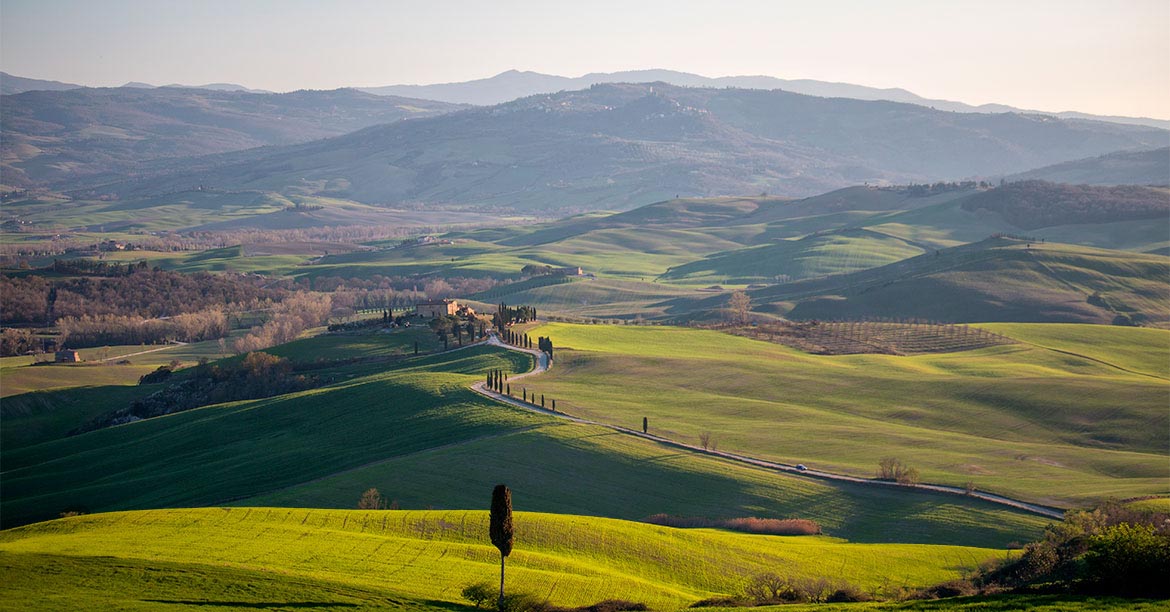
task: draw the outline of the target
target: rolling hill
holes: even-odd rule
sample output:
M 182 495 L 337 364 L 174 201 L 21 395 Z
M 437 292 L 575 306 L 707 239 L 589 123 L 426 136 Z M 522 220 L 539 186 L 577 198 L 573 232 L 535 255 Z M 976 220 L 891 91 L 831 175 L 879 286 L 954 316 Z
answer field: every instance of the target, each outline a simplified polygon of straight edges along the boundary
M 276 347 L 272 351 L 341 381 L 308 391 L 265 399 L 216 405 L 67 437 L 65 423 L 48 423 L 45 406 L 64 406 L 77 416 L 74 390 L 43 393 L 36 398 L 6 397 L 5 427 L 37 426 L 40 436 L 6 436 L 2 457 L 5 494 L 1 501 L 6 527 L 52 517 L 66 508 L 82 506 L 91 511 L 218 505 L 352 508 L 361 492 L 374 485 L 405 508 L 480 508 L 482 492 L 503 478 L 525 501 L 522 510 L 586 513 L 638 521 L 657 513 L 724 518 L 753 515 L 775 518 L 796 516 L 818 521 L 828 533 L 857 542 L 905 542 L 1000 546 L 1034 537 L 1044 518 L 961 496 L 808 479 L 687 453 L 597 427 L 572 424 L 489 401 L 466 388 L 491 367 L 516 372 L 531 367 L 528 356 L 489 348 L 473 348 L 422 357 L 348 360 L 369 355 L 371 339 L 358 336 L 329 336 Z M 125 392 L 107 394 L 111 401 L 151 390 L 131 387 Z
M 6 72 L 0 72 L 0 95 L 16 94 L 34 90 L 57 91 L 81 88 L 81 85 L 56 81 L 22 77 L 10 74 Z
M 297 143 L 346 133 L 368 126 L 451 111 L 460 107 L 440 102 L 377 96 L 352 90 L 301 91 L 284 94 L 261 94 L 233 91 L 174 88 L 84 88 L 59 91 L 32 91 L 4 96 L 3 133 L 0 150 L 5 185 L 23 187 L 44 185 L 75 186 L 97 174 L 133 175 L 139 172 L 142 161 L 210 154 L 262 146 Z
M 1170 323 L 1170 257 L 1004 238 L 991 238 L 980 242 L 931 252 L 899 262 L 859 272 L 768 287 L 750 292 L 754 301 L 794 319 L 910 318 L 949 322 L 973 322 L 990 321 L 1111 323 L 1121 315 L 1135 322 L 1163 325 Z
M 941 112 L 910 104 L 819 98 L 780 91 L 690 89 L 658 84 L 598 85 L 586 90 L 531 97 L 491 107 L 474 109 L 423 120 L 373 127 L 343 136 L 304 144 L 219 155 L 145 173 L 143 178 L 104 185 L 98 192 L 126 196 L 166 192 L 201 184 L 227 189 L 298 190 L 329 182 L 345 186 L 333 194 L 364 202 L 430 201 L 523 209 L 567 211 L 606 208 L 630 208 L 678 195 L 697 196 L 769 192 L 784 195 L 807 195 L 862 182 L 902 182 L 1005 173 L 1125 148 L 1164 146 L 1168 132 L 1150 128 L 1015 114 L 984 115 Z
M 0 592 L 6 598 L 24 588 L 28 564 L 41 564 L 77 580 L 70 585 L 58 578 L 60 589 L 33 600 L 66 607 L 80 596 L 111 606 L 176 603 L 200 599 L 207 605 L 277 607 L 293 593 L 317 591 L 307 607 L 380 605 L 392 609 L 448 609 L 468 602 L 459 594 L 465 586 L 499 579 L 499 556 L 487 539 L 487 511 L 351 511 L 267 508 L 203 508 L 115 513 L 69 518 L 0 533 L 0 564 L 8 577 Z M 517 543 L 508 563 L 508 590 L 532 594 L 559 606 L 587 606 L 609 598 L 642 602 L 657 610 L 675 610 L 712 595 L 736 595 L 753 575 L 782 566 L 796 578 L 828 578 L 840 585 L 851 584 L 868 592 L 895 593 L 898 589 L 920 587 L 959 577 L 962 571 L 1003 554 L 1003 550 L 958 546 L 846 543 L 832 538 L 746 535 L 707 529 L 685 530 L 600 518 L 519 511 L 514 516 Z M 147 564 L 163 575 L 144 580 L 139 576 Z M 257 586 L 232 593 L 237 583 L 254 581 Z M 108 588 L 123 581 L 126 589 Z M 208 591 L 192 593 L 201 585 Z
M 1073 184 L 1106 185 L 1170 185 L 1170 148 L 1164 148 L 1142 151 L 1121 151 L 1090 158 L 1069 161 L 1008 176 L 1007 180 L 1013 181 L 1026 180 L 1041 180 Z
M 706 431 L 721 450 L 870 478 L 882 457 L 896 457 L 920 470 L 923 481 L 965 486 L 1065 508 L 1111 497 L 1123 498 L 1166 493 L 1165 405 L 1170 394 L 1170 331 L 1102 326 L 1064 326 L 1049 333 L 1047 326 L 1017 324 L 992 328 L 1020 335 L 1024 342 L 969 351 L 908 356 L 878 355 L 813 355 L 782 345 L 707 330 L 650 326 L 616 326 L 545 323 L 527 333 L 552 338 L 556 367 L 526 382 L 528 390 L 558 398 L 557 410 L 598 422 L 636 428 L 646 416 L 652 434 L 695 444 Z

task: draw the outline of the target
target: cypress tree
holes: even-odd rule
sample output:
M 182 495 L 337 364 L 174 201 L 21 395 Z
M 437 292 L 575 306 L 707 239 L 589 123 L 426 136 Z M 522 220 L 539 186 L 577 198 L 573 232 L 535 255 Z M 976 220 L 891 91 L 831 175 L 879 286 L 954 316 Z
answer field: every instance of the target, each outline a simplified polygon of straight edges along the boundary
M 502 612 L 504 603 L 505 558 L 510 555 L 513 547 L 513 536 L 512 507 L 510 490 L 503 484 L 498 484 L 493 491 L 489 517 L 489 534 L 492 544 L 496 546 L 501 555 L 501 575 L 498 608 Z
M 647 417 L 643 417 L 642 425 L 643 433 L 647 433 L 648 427 L 648 419 Z
M 507 386 L 506 384 L 506 395 L 511 396 L 510 385 L 509 383 Z

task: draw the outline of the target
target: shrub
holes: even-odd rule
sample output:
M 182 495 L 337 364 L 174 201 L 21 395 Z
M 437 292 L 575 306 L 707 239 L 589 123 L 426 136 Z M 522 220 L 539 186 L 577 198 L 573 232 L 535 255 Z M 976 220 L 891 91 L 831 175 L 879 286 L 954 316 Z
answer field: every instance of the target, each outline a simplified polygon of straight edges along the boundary
M 1084 576 L 1093 589 L 1099 592 L 1128 596 L 1156 597 L 1161 598 L 1170 596 L 1170 588 L 1165 577 L 1170 576 L 1170 538 L 1158 535 L 1152 526 L 1122 523 L 1104 529 L 1101 533 L 1090 538 L 1088 551 L 1084 557 L 1085 565 Z
M 752 517 L 725 519 L 711 519 L 700 517 L 682 517 L 659 513 L 643 519 L 648 523 L 678 528 L 720 528 L 749 533 L 776 535 L 815 535 L 823 533 L 820 527 L 815 521 L 805 519 L 771 519 Z
M 160 365 L 157 369 L 140 377 L 139 382 L 140 385 L 160 383 L 165 381 L 170 378 L 173 373 L 173 367 L 165 365 Z
M 482 582 L 466 586 L 462 591 L 462 596 L 478 608 L 494 601 L 497 595 L 495 589 L 486 582 Z
M 917 469 L 908 466 L 899 459 L 892 457 L 888 457 L 880 460 L 879 465 L 878 479 L 894 481 L 900 484 L 916 484 L 919 480 L 919 474 Z
M 646 604 L 638 602 L 632 602 L 625 600 L 610 599 L 599 602 L 585 608 L 581 608 L 582 612 L 642 612 L 648 610 Z
M 911 599 L 935 599 L 973 595 L 978 592 L 978 588 L 969 580 L 956 579 L 942 583 L 917 591 L 910 596 Z
M 741 597 L 717 597 L 700 600 L 690 605 L 691 608 L 710 607 L 747 607 L 754 603 Z
M 817 535 L 822 533 L 819 524 L 814 521 L 806 519 L 770 519 L 750 517 L 748 518 L 737 518 L 721 521 L 721 526 L 732 530 L 750 533 L 777 535 Z
M 847 585 L 838 589 L 830 594 L 824 601 L 827 603 L 844 603 L 865 602 L 873 600 L 872 596 L 856 587 L 851 585 Z
M 510 593 L 503 596 L 503 604 L 499 612 L 546 612 L 546 605 L 533 595 L 525 593 Z
M 774 573 L 767 572 L 752 576 L 744 587 L 744 595 L 758 605 L 775 603 L 798 602 L 807 600 L 802 593 L 798 592 L 789 580 Z

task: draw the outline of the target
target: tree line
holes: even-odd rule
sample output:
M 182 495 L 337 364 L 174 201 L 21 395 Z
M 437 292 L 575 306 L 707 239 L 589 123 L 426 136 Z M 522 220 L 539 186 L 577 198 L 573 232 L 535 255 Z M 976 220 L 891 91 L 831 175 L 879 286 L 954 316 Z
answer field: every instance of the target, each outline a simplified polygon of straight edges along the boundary
M 183 374 L 172 374 L 173 366 L 160 366 L 156 371 L 142 377 L 140 384 L 170 383 L 165 387 L 143 398 L 133 401 L 128 407 L 100 415 L 69 433 L 73 435 L 106 427 L 224 402 L 269 397 L 311 388 L 321 383 L 318 379 L 295 373 L 289 360 L 261 352 L 251 352 L 239 361 L 212 364 L 203 359 L 198 366 L 185 370 Z
M 52 325 L 60 318 L 105 315 L 129 317 L 155 318 L 196 312 L 233 303 L 245 303 L 268 299 L 279 299 L 287 294 L 287 287 L 280 282 L 237 275 L 215 275 L 204 272 L 189 274 L 145 268 L 136 265 L 107 267 L 76 264 L 89 273 L 108 272 L 114 276 L 55 278 L 33 275 L 18 277 L 0 275 L 0 292 L 4 297 L 0 307 L 0 322 L 19 325 Z
M 1055 225 L 1097 223 L 1146 219 L 1164 219 L 1170 212 L 1170 201 L 1164 191 L 1148 187 L 1129 185 L 1107 186 L 1071 185 L 1035 180 L 1009 183 L 992 190 L 979 193 L 965 199 L 961 205 L 964 210 L 973 211 L 982 209 L 999 213 L 1009 222 L 1022 229 L 1036 229 Z
M 497 312 L 493 315 L 492 322 L 493 326 L 498 332 L 503 333 L 507 327 L 513 324 L 532 322 L 537 320 L 537 312 L 535 307 L 523 305 L 521 306 L 510 307 L 505 303 L 500 303 L 497 307 Z

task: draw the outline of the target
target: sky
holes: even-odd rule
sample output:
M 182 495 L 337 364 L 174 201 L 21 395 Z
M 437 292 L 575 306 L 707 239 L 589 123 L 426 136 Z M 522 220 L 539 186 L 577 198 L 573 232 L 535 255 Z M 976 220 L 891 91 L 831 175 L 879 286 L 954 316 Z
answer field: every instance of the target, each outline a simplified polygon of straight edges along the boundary
M 771 0 L 410 1 L 384 0 L 0 0 L 0 70 L 22 76 L 97 86 L 116 86 L 128 82 L 200 84 L 224 81 L 272 91 L 472 80 L 516 68 L 566 76 L 660 67 L 712 76 L 765 75 L 903 88 L 925 97 L 978 104 L 995 102 L 1027 109 L 1170 118 L 1170 0 L 981 0 L 791 1 Z

